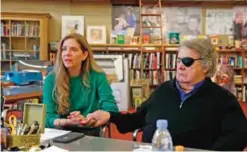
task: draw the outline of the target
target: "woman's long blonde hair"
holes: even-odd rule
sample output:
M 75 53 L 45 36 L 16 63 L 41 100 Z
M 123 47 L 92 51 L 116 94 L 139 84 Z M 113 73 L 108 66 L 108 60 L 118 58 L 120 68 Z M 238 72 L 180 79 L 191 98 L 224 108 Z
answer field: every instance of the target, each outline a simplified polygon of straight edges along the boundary
M 53 98 L 56 102 L 58 106 L 57 109 L 58 114 L 64 115 L 68 113 L 70 106 L 70 84 L 69 75 L 63 63 L 62 58 L 62 49 L 64 41 L 68 39 L 74 39 L 80 46 L 82 51 L 86 51 L 89 53 L 88 54 L 87 58 L 83 61 L 82 60 L 81 70 L 82 82 L 85 86 L 89 88 L 90 87 L 89 82 L 89 74 L 90 70 L 92 70 L 98 72 L 103 72 L 102 70 L 96 63 L 93 56 L 93 53 L 85 37 L 79 34 L 74 33 L 66 36 L 61 40 L 58 50 L 54 69 L 55 77 L 55 86 L 53 90 Z

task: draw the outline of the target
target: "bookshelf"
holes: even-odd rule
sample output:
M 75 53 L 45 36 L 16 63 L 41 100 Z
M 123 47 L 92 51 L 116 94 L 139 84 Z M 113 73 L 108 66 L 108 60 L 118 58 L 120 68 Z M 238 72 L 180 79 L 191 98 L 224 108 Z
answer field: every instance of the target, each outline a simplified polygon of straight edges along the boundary
M 48 23 L 51 16 L 47 13 L 19 13 L 5 12 L 1 12 L 1 70 L 1 75 L 7 71 L 15 70 L 15 66 L 14 63 L 19 60 L 48 60 Z

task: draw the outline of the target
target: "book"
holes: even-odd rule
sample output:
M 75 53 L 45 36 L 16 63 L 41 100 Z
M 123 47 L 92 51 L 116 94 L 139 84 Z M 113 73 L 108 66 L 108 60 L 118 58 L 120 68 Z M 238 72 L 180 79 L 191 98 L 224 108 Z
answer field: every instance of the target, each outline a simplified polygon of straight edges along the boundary
M 117 35 L 117 44 L 124 44 L 125 43 L 124 40 L 124 35 Z

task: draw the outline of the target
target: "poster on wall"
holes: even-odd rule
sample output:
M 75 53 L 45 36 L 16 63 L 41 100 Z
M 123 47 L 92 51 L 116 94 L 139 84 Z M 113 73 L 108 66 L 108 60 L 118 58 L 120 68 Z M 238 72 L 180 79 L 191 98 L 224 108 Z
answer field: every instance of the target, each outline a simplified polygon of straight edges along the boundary
M 234 7 L 233 10 L 234 12 L 232 24 L 233 24 L 233 30 L 234 40 L 239 40 L 246 39 L 247 37 L 247 8 L 246 6 L 244 7 Z
M 168 36 L 168 33 L 172 32 L 176 32 L 181 33 L 179 34 L 183 36 L 185 35 L 189 35 L 193 36 L 202 34 L 202 11 L 201 7 L 164 7 L 162 11 L 163 13 L 162 17 L 163 17 L 163 31 L 166 37 Z
M 233 10 L 231 9 L 219 9 L 209 8 L 211 9 L 206 9 L 206 16 L 205 27 L 205 31 L 207 35 L 222 34 L 232 34 L 232 26 Z
M 62 26 L 61 30 L 62 28 L 61 34 L 62 32 L 62 38 L 68 34 L 73 33 L 77 33 L 83 35 L 84 35 L 84 16 L 62 16 Z
M 139 35 L 139 7 L 135 6 L 130 6 L 124 5 L 118 6 L 120 5 L 113 5 L 112 8 L 112 35 L 125 35 L 127 34 L 128 28 L 134 28 L 135 30 L 134 35 Z

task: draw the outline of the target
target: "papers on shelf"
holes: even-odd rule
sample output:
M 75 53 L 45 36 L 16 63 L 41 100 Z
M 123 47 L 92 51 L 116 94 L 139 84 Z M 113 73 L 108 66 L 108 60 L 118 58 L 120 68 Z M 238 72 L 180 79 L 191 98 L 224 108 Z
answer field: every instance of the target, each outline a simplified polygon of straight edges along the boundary
M 53 138 L 64 135 L 65 134 L 67 134 L 71 132 L 71 131 L 62 130 L 49 128 L 45 128 L 45 133 L 43 134 L 41 134 L 41 142 L 42 142 L 53 139 Z

